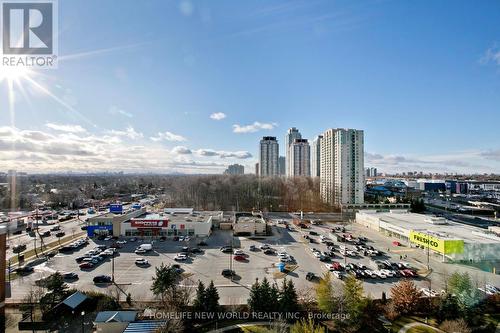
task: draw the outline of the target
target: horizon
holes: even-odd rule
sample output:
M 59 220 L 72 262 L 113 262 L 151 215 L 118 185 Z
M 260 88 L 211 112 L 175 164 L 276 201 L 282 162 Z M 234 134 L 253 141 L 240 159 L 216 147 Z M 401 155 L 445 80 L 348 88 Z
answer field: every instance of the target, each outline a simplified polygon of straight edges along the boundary
M 500 3 L 442 2 L 405 3 L 386 1 L 370 3 L 362 2 L 292 1 L 249 2 L 236 6 L 228 0 L 215 3 L 190 1 L 137 3 L 87 1 L 59 2 L 59 64 L 58 69 L 0 73 L 0 170 L 14 169 L 31 173 L 106 172 L 169 174 L 219 174 L 232 163 L 244 164 L 246 173 L 252 172 L 257 161 L 259 140 L 264 136 L 276 136 L 280 145 L 280 155 L 284 155 L 283 139 L 289 127 L 296 127 L 309 142 L 329 128 L 356 128 L 365 132 L 365 167 L 376 167 L 382 173 L 392 174 L 413 171 L 446 174 L 497 174 L 500 170 L 500 142 L 498 132 L 500 96 Z M 114 13 L 119 3 L 120 15 Z

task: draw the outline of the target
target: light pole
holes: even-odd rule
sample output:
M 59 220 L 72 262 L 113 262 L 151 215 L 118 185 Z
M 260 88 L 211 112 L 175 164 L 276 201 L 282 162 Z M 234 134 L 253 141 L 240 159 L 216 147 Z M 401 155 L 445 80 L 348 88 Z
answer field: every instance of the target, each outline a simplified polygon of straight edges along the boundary
M 82 328 L 82 333 L 86 332 L 85 331 L 84 324 L 84 319 L 85 313 L 83 310 L 81 313 L 82 322 L 81 320 Z

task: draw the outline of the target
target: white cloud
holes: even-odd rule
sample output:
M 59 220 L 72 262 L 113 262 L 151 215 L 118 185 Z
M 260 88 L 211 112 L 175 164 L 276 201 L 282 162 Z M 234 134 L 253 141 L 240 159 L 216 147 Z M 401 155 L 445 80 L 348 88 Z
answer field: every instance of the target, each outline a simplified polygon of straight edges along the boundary
M 226 118 L 226 114 L 221 112 L 215 112 L 217 113 L 212 113 L 210 116 L 211 119 L 216 120 L 221 120 L 225 118 Z
M 114 105 L 110 107 L 108 112 L 113 115 L 120 115 L 124 116 L 128 118 L 132 118 L 133 116 L 132 114 Z
M 159 132 L 157 136 L 155 137 L 150 137 L 151 140 L 157 142 L 165 140 L 166 141 L 177 142 L 181 142 L 186 141 L 188 140 L 184 137 L 180 135 L 178 135 L 168 131 L 164 132 Z
M 172 149 L 172 151 L 173 153 L 183 155 L 187 155 L 192 154 L 192 151 L 188 148 L 184 146 L 177 146 Z
M 500 66 L 500 47 L 497 43 L 487 50 L 480 60 L 480 63 L 483 64 L 493 63 Z
M 194 10 L 194 7 L 191 1 L 187 0 L 182 0 L 179 5 L 179 9 L 182 15 L 183 14 L 185 16 L 191 16 Z
M 278 126 L 277 125 L 276 123 L 261 123 L 256 121 L 252 124 L 243 126 L 238 124 L 234 124 L 233 127 L 233 132 L 236 133 L 251 133 L 256 132 L 260 130 L 271 130 Z
M 86 132 L 86 129 L 85 129 L 79 125 L 62 124 L 50 123 L 46 123 L 45 126 L 51 129 L 62 132 L 77 133 L 81 133 Z
M 252 156 L 251 152 L 245 151 L 237 151 L 233 152 L 223 151 L 218 151 L 211 149 L 199 149 L 194 152 L 201 156 L 210 157 L 231 158 L 244 159 L 251 158 Z
M 143 133 L 139 132 L 136 131 L 132 126 L 128 126 L 124 131 L 116 130 L 112 130 L 108 132 L 111 134 L 117 136 L 127 137 L 128 138 L 134 140 L 141 138 L 143 138 Z

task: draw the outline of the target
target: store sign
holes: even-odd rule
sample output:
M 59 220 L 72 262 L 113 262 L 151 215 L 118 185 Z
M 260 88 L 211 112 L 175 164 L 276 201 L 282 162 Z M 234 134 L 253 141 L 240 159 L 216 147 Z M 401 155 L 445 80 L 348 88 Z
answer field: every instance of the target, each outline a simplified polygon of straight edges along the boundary
M 439 253 L 446 254 L 459 253 L 463 253 L 463 240 L 452 240 L 442 239 L 432 236 L 428 234 L 415 231 L 411 230 L 409 239 L 412 243 L 420 245 L 433 250 Z
M 165 228 L 169 225 L 167 220 L 132 220 L 131 222 L 131 226 L 133 227 L 140 228 Z

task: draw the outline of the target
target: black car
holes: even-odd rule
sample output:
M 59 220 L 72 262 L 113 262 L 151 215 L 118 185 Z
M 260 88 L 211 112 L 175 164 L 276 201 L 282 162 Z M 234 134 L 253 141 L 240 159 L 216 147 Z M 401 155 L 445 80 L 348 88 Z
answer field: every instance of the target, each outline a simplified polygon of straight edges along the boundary
M 223 247 L 219 250 L 221 250 L 221 252 L 226 253 L 232 253 L 233 249 L 232 251 L 232 247 L 226 246 L 227 247 Z
M 207 246 L 208 245 L 205 241 L 201 241 L 196 244 L 199 246 Z
M 87 230 L 88 227 L 87 226 L 83 226 L 82 225 L 81 230 Z
M 75 258 L 75 260 L 77 263 L 81 263 L 85 258 L 88 258 L 85 256 L 82 256 Z
M 53 227 L 49 230 L 52 231 L 59 231 L 60 230 L 60 226 L 57 225 Z
M 226 277 L 230 277 L 235 275 L 235 271 L 233 270 L 227 269 L 223 269 L 221 273 L 222 276 Z
M 57 251 L 53 250 L 55 251 L 51 251 L 46 254 L 48 258 L 49 257 L 54 257 L 57 253 Z
M 60 238 L 65 236 L 65 232 L 58 232 L 57 234 L 56 232 L 56 237 Z
M 22 234 L 22 230 L 17 230 L 13 232 L 13 235 L 17 235 Z
M 22 252 L 26 250 L 26 246 L 25 244 L 21 244 L 21 245 L 14 246 L 13 249 L 13 253 L 18 253 Z
M 31 273 L 34 272 L 34 268 L 30 266 L 23 266 L 16 269 L 16 273 L 20 275 L 26 275 Z
M 64 246 L 60 248 L 59 247 L 59 252 L 62 253 L 67 253 L 73 251 L 73 248 L 69 246 Z
M 318 233 L 314 231 L 310 231 L 309 234 L 315 236 L 319 235 L 318 234 Z
M 315 280 L 316 278 L 317 280 L 317 276 L 314 273 L 310 272 L 309 271 L 306 275 L 306 280 L 311 281 Z
M 276 252 L 272 249 L 266 249 L 265 251 L 264 249 L 264 254 L 269 255 L 274 255 L 275 253 Z
M 190 250 L 192 251 L 190 252 L 195 253 L 203 253 L 203 250 L 199 248 L 194 248 Z
M 110 276 L 104 275 L 98 275 L 93 278 L 93 281 L 95 284 L 100 283 L 110 283 L 112 280 Z
M 47 237 L 51 236 L 51 232 L 50 231 L 46 231 L 42 233 L 41 236 L 43 237 Z
M 68 280 L 75 280 L 79 278 L 77 273 L 71 272 L 67 272 L 69 273 L 65 273 L 61 276 L 63 276 L 63 279 Z

